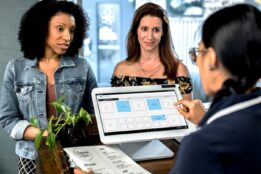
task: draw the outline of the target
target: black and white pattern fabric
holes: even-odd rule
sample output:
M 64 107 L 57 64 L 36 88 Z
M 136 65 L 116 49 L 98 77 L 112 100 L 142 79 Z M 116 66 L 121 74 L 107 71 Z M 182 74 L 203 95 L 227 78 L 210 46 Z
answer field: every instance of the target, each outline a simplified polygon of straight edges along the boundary
M 34 160 L 27 159 L 25 158 L 20 158 L 19 156 L 18 167 L 18 174 L 35 174 L 36 172 L 36 165 Z
M 179 76 L 172 80 L 165 78 L 155 78 L 145 77 L 127 76 L 115 76 L 113 75 L 110 82 L 112 87 L 125 86 L 135 86 L 150 85 L 169 84 L 179 84 L 180 91 L 182 95 L 184 94 L 188 94 L 192 92 L 192 82 L 190 77 L 188 76 Z

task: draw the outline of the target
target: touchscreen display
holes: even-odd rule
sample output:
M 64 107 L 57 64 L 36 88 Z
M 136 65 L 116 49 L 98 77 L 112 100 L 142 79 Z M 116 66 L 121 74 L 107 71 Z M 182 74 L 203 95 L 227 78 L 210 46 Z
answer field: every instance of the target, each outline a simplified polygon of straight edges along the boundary
M 142 132 L 147 131 L 158 131 L 174 129 L 184 129 L 188 128 L 187 123 L 183 116 L 180 115 L 174 106 L 175 101 L 177 101 L 177 96 L 174 90 L 168 90 L 164 91 L 161 91 L 132 92 L 121 94 L 117 93 L 117 94 L 96 94 L 103 130 L 105 135 L 110 135 Z

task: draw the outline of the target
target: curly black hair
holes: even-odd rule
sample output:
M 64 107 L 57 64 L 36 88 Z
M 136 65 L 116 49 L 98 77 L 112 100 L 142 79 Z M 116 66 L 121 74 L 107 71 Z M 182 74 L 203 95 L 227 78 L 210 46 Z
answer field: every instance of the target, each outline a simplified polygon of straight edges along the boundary
M 89 28 L 89 18 L 87 14 L 83 10 L 80 6 L 72 2 L 65 1 L 51 0 L 43 0 L 36 3 L 26 11 L 21 20 L 19 28 L 18 37 L 21 46 L 21 50 L 23 53 L 25 58 L 32 59 L 36 58 L 41 59 L 44 55 L 45 45 L 46 39 L 48 35 L 48 28 L 49 22 L 52 17 L 59 12 L 62 12 L 74 16 L 76 24 L 76 28 L 74 32 L 74 38 L 70 46 L 64 56 L 71 56 L 73 57 L 78 55 L 79 50 L 82 46 L 85 37 L 87 37 L 87 32 Z

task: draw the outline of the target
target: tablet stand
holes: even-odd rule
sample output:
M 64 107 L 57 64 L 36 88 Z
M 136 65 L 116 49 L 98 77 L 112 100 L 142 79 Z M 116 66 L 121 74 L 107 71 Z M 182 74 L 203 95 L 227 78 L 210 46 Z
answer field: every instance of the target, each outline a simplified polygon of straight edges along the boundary
M 128 143 L 124 143 L 119 145 L 120 149 L 124 152 L 135 161 L 140 161 L 147 160 L 158 159 L 169 158 L 174 156 L 174 152 L 173 152 L 166 146 L 161 142 L 158 140 L 153 140 L 149 141 L 141 142 Z

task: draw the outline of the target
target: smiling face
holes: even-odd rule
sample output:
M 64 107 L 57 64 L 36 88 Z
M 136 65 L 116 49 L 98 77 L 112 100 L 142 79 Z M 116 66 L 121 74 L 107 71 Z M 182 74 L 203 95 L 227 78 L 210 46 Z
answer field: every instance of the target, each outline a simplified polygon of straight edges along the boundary
M 162 20 L 158 17 L 147 15 L 149 16 L 146 16 L 142 17 L 138 28 L 137 30 L 138 40 L 140 44 L 141 50 L 141 52 L 145 51 L 150 52 L 152 52 L 159 49 L 159 44 L 161 40 L 161 36 L 163 35 Z
M 64 54 L 65 54 L 71 43 L 73 41 L 75 28 L 76 26 L 74 17 L 68 14 L 60 12 L 59 12 L 51 18 L 49 22 L 48 30 L 48 34 L 46 42 L 45 53 L 45 57 L 52 56 L 58 56 L 58 57 Z

